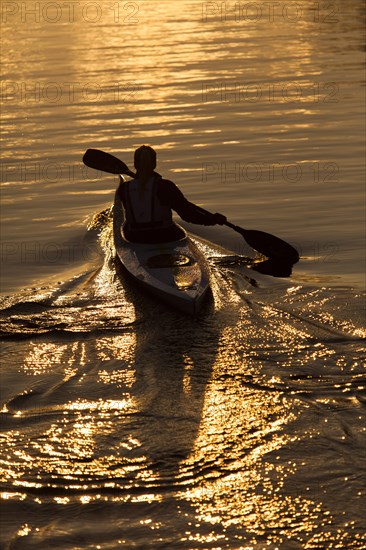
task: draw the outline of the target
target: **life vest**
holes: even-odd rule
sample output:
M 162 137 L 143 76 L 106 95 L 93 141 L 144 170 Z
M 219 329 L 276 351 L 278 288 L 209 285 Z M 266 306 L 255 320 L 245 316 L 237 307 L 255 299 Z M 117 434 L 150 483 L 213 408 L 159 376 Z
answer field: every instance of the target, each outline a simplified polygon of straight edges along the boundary
M 124 200 L 125 218 L 125 223 L 129 230 L 148 231 L 155 228 L 163 229 L 171 227 L 173 225 L 171 208 L 161 203 L 157 194 L 157 188 L 159 180 L 156 176 L 152 176 L 142 188 L 138 178 L 125 183 L 122 188 L 122 195 Z

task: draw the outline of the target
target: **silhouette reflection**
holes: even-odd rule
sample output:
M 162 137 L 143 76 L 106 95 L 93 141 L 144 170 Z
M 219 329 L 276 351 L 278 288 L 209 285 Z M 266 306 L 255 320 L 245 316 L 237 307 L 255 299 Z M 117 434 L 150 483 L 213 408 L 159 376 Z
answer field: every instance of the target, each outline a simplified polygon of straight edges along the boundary
M 297 258 L 295 262 L 290 259 L 286 260 L 282 259 L 281 260 L 275 259 L 268 259 L 264 261 L 252 264 L 251 269 L 258 272 L 263 274 L 268 275 L 275 277 L 290 277 L 292 273 L 292 267 L 298 262 Z
M 211 377 L 217 354 L 217 348 L 221 331 L 218 325 L 210 321 L 210 314 L 214 307 L 212 297 L 208 295 L 199 317 L 193 318 L 177 312 L 164 305 L 160 304 L 141 289 L 130 288 L 130 297 L 133 301 L 137 319 L 144 319 L 143 326 L 137 327 L 135 334 L 136 338 L 134 353 L 134 384 L 129 390 L 135 403 L 134 414 L 123 428 L 131 432 L 139 443 L 139 448 L 144 458 L 149 477 L 148 483 L 155 494 L 154 502 L 168 500 L 170 521 L 181 523 L 183 519 L 178 496 L 184 484 L 193 482 L 193 474 L 186 469 L 185 461 L 193 451 L 202 418 L 206 389 Z M 130 284 L 130 280 L 116 259 L 116 271 L 124 286 Z M 194 519 L 194 509 L 191 514 Z M 180 516 L 174 520 L 174 515 Z

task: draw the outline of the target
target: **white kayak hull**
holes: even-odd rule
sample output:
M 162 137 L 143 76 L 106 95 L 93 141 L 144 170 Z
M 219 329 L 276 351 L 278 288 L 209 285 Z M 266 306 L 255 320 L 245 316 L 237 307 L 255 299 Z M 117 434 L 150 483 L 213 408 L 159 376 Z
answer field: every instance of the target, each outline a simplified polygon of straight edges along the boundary
M 123 209 L 117 193 L 114 205 L 114 241 L 117 254 L 123 266 L 136 282 L 165 303 L 185 313 L 194 315 L 199 312 L 209 287 L 209 268 L 204 256 L 188 235 L 180 240 L 171 242 L 155 244 L 133 243 L 125 239 L 122 231 L 123 217 Z

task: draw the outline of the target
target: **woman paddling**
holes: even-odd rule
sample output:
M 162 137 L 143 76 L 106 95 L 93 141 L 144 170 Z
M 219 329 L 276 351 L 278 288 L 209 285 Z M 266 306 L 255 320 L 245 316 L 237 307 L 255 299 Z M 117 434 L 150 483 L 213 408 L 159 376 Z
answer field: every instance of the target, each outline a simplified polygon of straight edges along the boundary
M 203 225 L 222 225 L 227 221 L 225 216 L 218 214 L 203 213 L 197 206 L 187 200 L 179 189 L 172 181 L 164 179 L 155 171 L 156 165 L 156 151 L 148 146 L 142 146 L 134 152 L 134 164 L 136 171 L 136 178 L 126 183 L 121 177 L 118 193 L 124 207 L 125 221 L 123 227 L 123 231 L 126 239 L 133 242 L 153 243 L 174 241 L 184 237 L 184 232 L 172 221 L 172 209 L 184 220 L 188 222 Z

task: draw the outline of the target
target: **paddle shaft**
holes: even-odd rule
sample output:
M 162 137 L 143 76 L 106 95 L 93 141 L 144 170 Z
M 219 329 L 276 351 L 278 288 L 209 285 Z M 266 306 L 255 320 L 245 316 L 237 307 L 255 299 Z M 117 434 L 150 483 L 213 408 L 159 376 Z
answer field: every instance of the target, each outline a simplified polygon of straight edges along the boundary
M 292 264 L 292 265 L 298 261 L 300 257 L 296 249 L 291 245 L 278 237 L 265 232 L 257 230 L 245 229 L 226 220 L 223 225 L 225 225 L 241 235 L 250 247 L 270 259 Z M 200 211 L 208 214 L 210 213 L 199 207 Z

